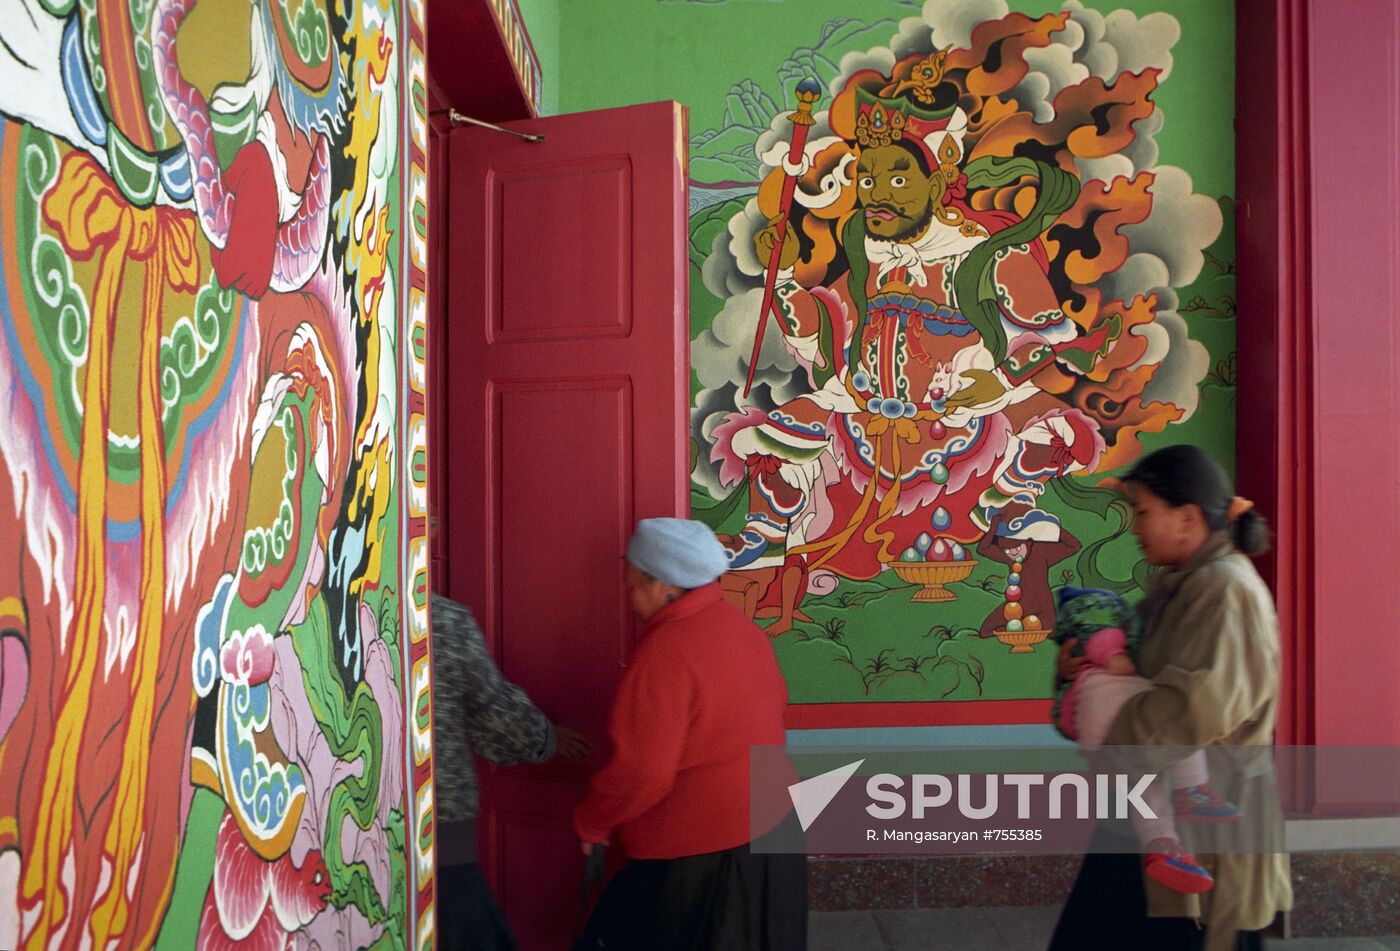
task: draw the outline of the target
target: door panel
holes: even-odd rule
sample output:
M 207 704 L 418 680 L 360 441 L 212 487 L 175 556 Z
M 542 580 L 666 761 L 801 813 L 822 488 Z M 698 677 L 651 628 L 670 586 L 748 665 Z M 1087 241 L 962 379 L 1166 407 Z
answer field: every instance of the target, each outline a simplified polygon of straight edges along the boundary
M 630 161 L 626 155 L 604 158 L 595 163 L 507 172 L 496 177 L 490 232 L 498 237 L 501 266 L 490 273 L 494 284 L 491 300 L 501 302 L 493 312 L 494 343 L 528 340 L 573 340 L 589 337 L 625 337 L 631 330 L 632 247 L 631 220 L 632 177 Z M 546 260 L 552 281 L 522 282 L 505 276 L 532 273 Z M 541 229 L 537 223 L 562 219 L 575 223 L 569 231 Z M 581 308 L 577 297 L 586 289 L 587 305 Z
M 623 552 L 637 518 L 685 514 L 688 509 L 688 344 L 684 113 L 676 103 L 656 104 L 508 124 L 512 128 L 546 135 L 542 144 L 468 126 L 449 135 L 448 287 L 444 324 L 437 334 L 447 361 L 436 409 L 443 415 L 443 592 L 473 607 L 499 665 L 554 721 L 583 729 L 595 740 L 594 762 L 583 766 L 556 759 L 547 764 L 501 769 L 482 762 L 481 865 L 524 948 L 563 948 L 569 944 L 582 861 L 569 819 L 589 771 L 605 757 L 605 719 L 636 630 L 623 590 Z
M 541 863 L 508 862 L 503 864 L 503 879 L 497 887 L 502 909 L 523 947 L 567 947 L 567 935 L 558 937 L 559 924 L 571 925 L 576 913 L 581 862 Z M 571 824 L 567 820 L 502 809 L 496 819 L 503 851 L 512 855 L 556 855 L 569 850 L 578 852 Z
M 501 489 L 494 560 L 504 568 L 498 576 L 501 641 L 499 659 L 504 674 L 535 698 L 549 698 L 551 716 L 564 723 L 594 723 L 599 706 L 606 708 L 630 642 L 631 616 L 623 585 L 623 558 L 595 556 L 623 552 L 633 521 L 632 444 L 633 396 L 627 378 L 493 385 L 487 400 L 495 430 L 487 444 L 496 448 L 493 477 Z M 588 425 L 553 428 L 539 425 L 562 408 Z M 569 460 L 564 467 L 522 466 L 518 461 L 536 458 Z M 560 492 L 562 478 L 569 490 Z

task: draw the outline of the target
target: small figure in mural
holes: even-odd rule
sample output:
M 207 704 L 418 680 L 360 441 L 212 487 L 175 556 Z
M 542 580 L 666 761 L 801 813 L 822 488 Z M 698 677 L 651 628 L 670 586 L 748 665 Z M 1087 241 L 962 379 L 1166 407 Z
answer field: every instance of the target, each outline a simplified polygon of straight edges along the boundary
M 1120 321 L 1112 314 L 1086 330 L 1064 313 L 1048 274 L 1040 230 L 1075 201 L 1076 180 L 1046 164 L 1019 158 L 971 165 L 978 186 L 1039 177 L 1038 192 L 1021 214 L 969 205 L 969 117 L 959 104 L 959 88 L 945 79 L 947 51 L 905 58 L 888 76 L 862 69 L 848 81 L 829 110 L 836 139 L 815 143 L 830 187 L 818 196 L 795 189 L 803 214 L 832 216 L 825 244 L 778 217 L 753 239 L 760 260 L 777 259 L 775 311 L 789 346 L 811 368 L 815 388 L 759 419 L 739 414 L 717 432 L 716 453 L 743 460 L 749 489 L 748 515 L 743 530 L 724 540 L 735 572 L 780 568 L 797 579 L 767 586 L 763 606 L 780 616 L 770 634 L 789 627 L 811 571 L 824 568 L 846 578 L 872 579 L 926 530 L 930 507 L 944 513 L 946 538 L 968 546 L 986 534 L 985 510 L 997 510 L 1014 498 L 1038 500 L 1050 478 L 1092 469 L 1106 448 L 1097 421 L 1058 397 L 1072 375 L 1090 372 L 1120 333 Z M 806 175 L 814 163 L 781 164 L 788 181 Z M 773 197 L 761 189 L 759 208 Z
M 1018 631 L 1025 627 L 1054 631 L 1056 622 L 1056 600 L 1051 588 L 1050 572 L 1052 567 L 1077 552 L 1081 546 L 1077 538 L 1061 526 L 1057 517 L 1021 502 L 1013 502 L 991 517 L 989 529 L 976 550 L 982 558 L 1008 565 L 1010 572 L 1006 580 L 1005 603 L 992 610 L 980 626 L 979 635 L 984 638 L 993 637 L 998 630 Z
M 720 580 L 726 598 L 751 619 L 773 619 L 765 629 L 770 636 L 777 636 L 791 629 L 795 620 L 810 621 L 810 617 L 797 607 L 805 586 L 806 569 L 800 556 L 787 556 L 782 565 L 729 571 Z
M 591 777 L 587 794 L 573 816 L 585 856 L 608 845 L 615 832 L 631 863 L 610 880 L 575 949 L 725 948 L 734 951 L 806 947 L 806 860 L 803 854 L 762 853 L 749 848 L 754 833 L 768 834 L 760 817 L 750 818 L 750 757 L 753 746 L 783 745 L 788 691 L 767 636 L 724 599 L 717 581 L 729 565 L 725 552 L 708 527 L 697 521 L 664 518 L 642 520 L 627 548 L 626 581 L 631 606 L 643 624 L 641 639 L 631 655 L 608 722 L 614 753 L 607 765 Z
M 438 810 L 436 816 L 440 900 L 438 916 L 439 947 L 445 951 L 464 949 L 503 951 L 516 947 L 516 941 L 476 862 L 476 817 L 480 805 L 473 755 L 501 765 L 544 762 L 558 753 L 572 760 L 587 759 L 592 744 L 576 730 L 555 726 L 518 686 L 506 680 L 492 660 L 477 622 L 468 607 L 435 593 L 431 599 L 433 686 Z
M 1098 750 L 1123 704 L 1132 697 L 1153 688 L 1151 683 L 1140 676 L 1133 655 L 1137 649 L 1136 618 L 1132 608 L 1113 592 L 1065 587 L 1058 595 L 1061 621 L 1054 638 L 1060 643 L 1074 641 L 1071 651 L 1085 660 L 1076 677 L 1059 691 L 1053 719 L 1060 732 L 1088 751 Z M 1238 821 L 1243 811 L 1220 797 L 1210 785 L 1205 753 L 1199 749 L 1168 767 L 1172 794 L 1170 803 L 1161 784 L 1153 783 L 1142 796 L 1156 818 L 1148 819 L 1133 813 L 1133 829 L 1145 853 L 1144 875 L 1177 892 L 1198 893 L 1211 889 L 1215 883 L 1209 872 L 1182 845 L 1175 820 L 1216 823 Z

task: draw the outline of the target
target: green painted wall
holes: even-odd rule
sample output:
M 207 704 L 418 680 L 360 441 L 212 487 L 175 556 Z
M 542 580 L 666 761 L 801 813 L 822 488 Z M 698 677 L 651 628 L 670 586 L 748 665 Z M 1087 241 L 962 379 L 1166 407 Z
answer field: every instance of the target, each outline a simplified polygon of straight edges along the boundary
M 556 104 L 546 114 L 577 112 L 672 98 L 688 106 L 692 131 L 719 126 L 733 85 L 748 77 L 769 88 L 796 48 L 817 46 L 824 26 L 839 18 L 870 26 L 871 45 L 886 43 L 900 20 L 917 15 L 923 3 L 888 0 L 620 0 L 518 0 L 545 69 L 545 91 Z M 1180 24 L 1182 38 L 1172 47 L 1173 73 L 1154 96 L 1167 121 L 1158 138 L 1162 162 L 1191 169 L 1198 193 L 1219 196 L 1234 193 L 1233 79 L 1235 41 L 1233 3 L 1228 0 L 1092 0 L 1083 6 L 1106 13 L 1122 9 L 1140 16 L 1168 10 Z M 1057 11 L 1059 3 L 1010 2 L 1009 9 L 1034 15 Z M 865 46 L 845 43 L 822 51 L 828 59 Z
M 561 47 L 561 0 L 516 0 L 530 38 L 541 64 L 542 72 L 541 95 L 541 115 L 553 115 L 559 112 L 558 100 Z

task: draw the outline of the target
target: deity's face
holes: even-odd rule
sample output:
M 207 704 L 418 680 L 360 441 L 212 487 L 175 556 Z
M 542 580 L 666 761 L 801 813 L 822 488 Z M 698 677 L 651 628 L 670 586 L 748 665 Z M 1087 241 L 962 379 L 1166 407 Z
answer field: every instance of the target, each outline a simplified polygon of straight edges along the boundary
M 1022 541 L 1016 541 L 1011 539 L 1001 538 L 999 543 L 1006 557 L 1013 562 L 1024 562 L 1028 556 L 1029 550 L 1029 543 Z
M 862 150 L 857 165 L 857 195 L 864 212 L 868 234 L 881 240 L 912 241 L 921 236 L 931 222 L 936 204 L 943 194 L 942 177 L 929 175 L 910 151 L 898 145 L 868 147 Z

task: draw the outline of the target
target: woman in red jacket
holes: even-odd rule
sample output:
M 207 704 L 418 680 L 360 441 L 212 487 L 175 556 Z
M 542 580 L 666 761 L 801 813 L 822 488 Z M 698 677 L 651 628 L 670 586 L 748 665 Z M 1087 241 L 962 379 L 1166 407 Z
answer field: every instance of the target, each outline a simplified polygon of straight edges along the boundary
M 644 626 L 611 711 L 609 730 L 614 752 L 608 764 L 591 778 L 587 795 L 573 816 L 586 855 L 616 834 L 631 861 L 609 884 L 576 948 L 746 949 L 784 951 L 806 947 L 806 861 L 802 854 L 757 854 L 751 850 L 749 765 L 751 746 L 783 746 L 787 691 L 767 635 L 723 599 L 718 580 L 729 564 L 718 540 L 703 523 L 679 519 L 642 520 L 627 550 L 626 580 L 630 603 Z

